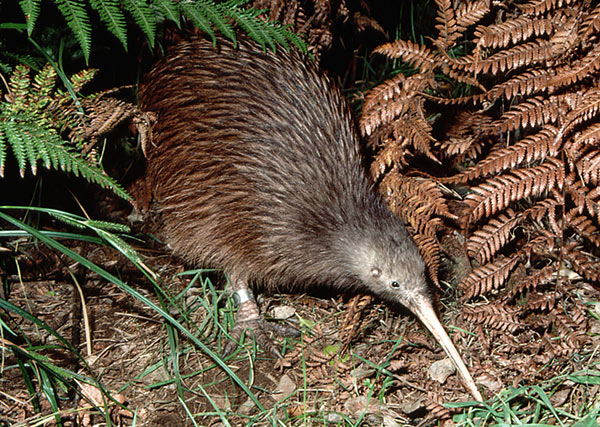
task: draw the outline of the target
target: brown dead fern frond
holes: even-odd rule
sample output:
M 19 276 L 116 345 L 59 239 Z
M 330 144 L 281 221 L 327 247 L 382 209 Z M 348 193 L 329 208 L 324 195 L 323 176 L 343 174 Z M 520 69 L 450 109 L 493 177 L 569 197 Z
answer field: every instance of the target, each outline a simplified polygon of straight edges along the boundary
M 446 66 L 441 66 L 442 70 L 444 74 L 458 82 L 466 84 L 474 87 L 484 92 L 486 91 L 485 87 L 474 77 L 469 74 L 458 69 L 454 69 Z M 462 104 L 470 102 L 479 102 L 484 95 L 482 94 L 477 94 L 470 97 L 462 98 L 456 98 L 446 100 L 455 103 Z
M 511 99 L 517 96 L 525 96 L 538 93 L 544 91 L 549 91 L 551 86 L 555 86 L 552 82 L 555 77 L 553 69 L 533 69 L 517 75 L 504 82 L 499 83 L 485 93 L 485 99 L 493 101 L 501 97 Z
M 509 70 L 514 70 L 522 67 L 545 63 L 553 58 L 555 54 L 549 41 L 543 40 L 537 40 L 517 45 L 509 49 L 499 51 L 486 58 L 466 57 L 461 61 L 456 61 L 453 65 L 475 74 L 486 73 L 495 74 Z
M 422 95 L 429 100 L 430 100 L 441 105 L 476 105 L 482 102 L 486 99 L 485 93 L 472 94 L 467 96 L 457 97 L 453 97 L 449 98 L 436 95 L 432 95 L 428 93 Z M 450 70 L 450 73 L 457 75 L 459 74 L 455 70 Z M 464 72 L 459 75 L 466 75 Z M 444 72 L 446 72 L 447 68 L 444 68 Z
M 475 36 L 479 38 L 474 41 L 478 47 L 493 48 L 493 49 L 502 48 L 528 39 L 532 36 L 538 37 L 544 35 L 550 35 L 553 31 L 552 21 L 546 18 L 532 19 L 527 16 L 520 16 L 511 20 L 497 24 L 486 26 L 480 26 L 475 31 Z
M 527 257 L 535 256 L 541 259 L 556 259 L 557 246 L 559 248 L 561 243 L 560 241 L 560 237 L 555 230 L 547 230 L 543 228 L 537 228 L 529 239 L 518 251 L 523 257 L 523 259 L 527 259 Z
M 568 56 L 570 51 L 578 46 L 581 41 L 578 37 L 578 29 L 580 18 L 576 15 L 569 14 L 571 15 L 567 19 L 559 20 L 555 20 L 555 31 L 550 40 L 552 55 L 557 60 L 564 56 Z
M 584 313 L 584 311 L 576 305 L 572 305 L 568 313 L 567 313 L 563 307 L 557 308 L 551 315 L 553 318 L 553 325 L 556 331 L 556 336 L 561 338 L 562 342 L 567 345 L 570 351 L 569 354 L 579 350 L 586 341 L 590 340 L 583 331 L 586 329 L 587 317 Z
M 440 258 L 441 250 L 440 245 L 437 239 L 433 236 L 422 234 L 414 234 L 413 238 L 427 266 L 429 275 L 430 278 L 439 289 L 440 285 L 438 275 L 441 263 L 441 256 Z
M 449 137 L 443 141 L 439 143 L 440 148 L 449 156 L 465 155 L 471 151 L 476 144 L 477 140 L 475 137 L 471 136 L 469 137 Z M 477 144 L 478 147 L 477 154 L 481 153 L 481 146 Z
M 360 128 L 362 129 L 363 135 L 370 135 L 377 127 L 388 124 L 409 111 L 410 106 L 406 99 L 398 97 L 384 103 L 380 103 L 372 106 L 369 110 L 364 110 L 360 120 Z
M 590 43 L 597 42 L 598 36 L 600 32 L 600 5 L 596 5 L 594 9 L 585 17 L 584 21 L 580 27 L 579 36 L 580 39 L 584 40 L 584 45 L 589 39 Z
M 475 24 L 485 17 L 490 11 L 489 1 L 485 0 L 475 0 L 477 1 L 461 2 L 457 5 L 455 12 L 456 24 L 461 33 L 469 27 Z
M 578 213 L 582 214 L 585 210 L 593 219 L 600 220 L 600 187 L 596 186 L 594 188 L 590 189 L 579 179 L 575 177 L 575 174 L 569 174 L 566 179 L 565 191 L 568 193 L 577 209 Z
M 579 213 L 577 209 L 572 209 L 565 214 L 565 227 L 573 229 L 578 235 L 585 238 L 597 247 L 600 247 L 600 229 L 596 224 L 596 223 L 586 216 Z
M 374 51 L 374 53 L 380 53 L 392 59 L 401 59 L 413 65 L 421 71 L 426 73 L 436 68 L 440 63 L 440 59 L 438 55 L 434 54 L 431 50 L 424 46 L 419 45 L 410 41 L 396 40 L 377 47 Z
M 393 134 L 396 139 L 405 138 L 414 149 L 415 153 L 422 154 L 438 164 L 440 162 L 431 151 L 432 144 L 436 142 L 432 135 L 432 129 L 430 123 L 424 118 L 419 115 L 414 117 L 410 121 L 410 126 L 399 126 L 399 122 L 395 123 L 393 129 Z
M 490 127 L 493 121 L 493 119 L 488 115 L 480 112 L 466 111 L 457 112 L 457 119 L 446 131 L 447 135 L 454 137 L 469 136 L 474 135 L 479 136 L 484 134 Z
M 458 286 L 464 300 L 487 301 L 488 307 L 468 318 L 495 329 L 487 339 L 491 343 L 498 339 L 508 349 L 524 349 L 538 356 L 525 367 L 536 375 L 548 346 L 535 336 L 536 344 L 524 344 L 511 335 L 522 325 L 549 332 L 543 339 L 554 340 L 554 316 L 562 316 L 559 307 L 571 304 L 569 288 L 579 281 L 600 282 L 600 88 L 600 5 L 585 0 L 497 1 L 464 1 L 438 0 L 437 38 L 426 42 L 426 47 L 402 40 L 379 47 L 379 52 L 414 64 L 417 71 L 408 78 L 397 77 L 379 86 L 368 99 L 372 103 L 366 111 L 385 110 L 384 104 L 393 105 L 397 98 L 409 93 L 408 107 L 386 122 L 381 114 L 365 122 L 370 146 L 376 150 L 376 169 L 382 193 L 416 235 L 424 258 L 437 269 L 438 239 L 444 242 L 461 232 L 465 239 L 457 245 L 466 250 L 448 276 L 464 278 Z M 387 177 L 401 173 L 407 176 L 427 176 L 429 184 L 445 184 L 446 191 L 433 197 L 445 198 L 456 219 L 432 208 L 424 186 L 422 191 L 412 182 Z M 427 83 L 412 92 L 406 91 L 407 80 L 427 76 Z M 563 340 L 556 354 L 567 354 L 573 347 Z M 465 276 L 464 270 L 470 261 L 474 269 Z M 566 337 L 575 330 L 563 329 Z M 574 334 L 572 343 L 580 342 Z
M 518 141 L 515 145 L 493 151 L 489 155 L 474 166 L 463 172 L 445 181 L 460 182 L 466 182 L 477 178 L 490 176 L 513 168 L 517 166 L 521 166 L 525 163 L 531 164 L 545 160 L 548 157 L 553 157 L 557 156 L 560 147 L 556 142 L 557 129 L 553 126 L 547 125 L 537 133 L 526 137 Z
M 596 282 L 600 281 L 600 262 L 597 257 L 591 253 L 572 245 L 562 252 L 565 260 L 569 262 L 573 270 L 580 275 L 585 278 Z
M 576 161 L 575 166 L 580 175 L 587 184 L 597 185 L 600 180 L 600 150 L 595 149 L 590 152 L 584 154 L 581 158 Z
M 574 299 L 567 310 L 563 305 L 563 314 L 565 315 L 566 323 L 570 326 L 575 329 L 583 329 L 582 326 L 589 322 L 589 318 L 586 312 L 589 310 L 589 306 L 586 305 L 582 300 L 578 299 Z
M 564 103 L 568 103 L 571 108 L 565 119 L 565 129 L 564 134 L 566 134 L 572 129 L 578 125 L 589 120 L 595 119 L 599 115 L 600 109 L 600 88 L 594 87 L 587 91 L 576 93 L 571 96 L 563 96 Z
M 512 286 L 509 290 L 507 297 L 509 300 L 520 294 L 522 294 L 528 291 L 533 290 L 540 286 L 544 285 L 551 282 L 556 272 L 556 265 L 551 264 L 524 276 L 521 276 L 512 281 Z
M 416 155 L 422 154 L 437 163 L 441 163 L 430 149 L 436 140 L 432 137 L 431 125 L 423 116 L 422 99 L 413 102 L 400 99 L 389 101 L 386 105 L 391 106 L 392 111 L 378 110 L 374 109 L 371 114 L 367 112 L 366 117 L 360 121 L 364 133 L 371 133 L 370 144 L 374 146 L 383 146 L 371 166 L 371 174 L 376 181 L 387 169 L 395 169 L 401 172 L 408 164 L 408 159 Z
M 547 124 L 556 123 L 560 117 L 565 116 L 567 106 L 561 103 L 562 98 L 556 97 L 545 98 L 541 96 L 536 96 L 516 105 L 509 111 L 504 114 L 498 121 L 493 124 L 493 127 L 505 132 L 527 128 L 533 128 Z
M 436 0 L 438 7 L 438 12 L 436 18 L 437 23 L 435 27 L 440 34 L 436 40 L 441 49 L 447 49 L 453 45 L 454 43 L 461 35 L 455 16 L 455 12 L 451 0 Z
M 426 215 L 437 215 L 453 219 L 457 219 L 450 211 L 439 185 L 435 182 L 428 179 L 411 177 L 398 174 L 394 174 L 394 176 L 382 181 L 382 188 L 385 190 L 383 194 L 393 194 L 394 198 L 398 198 L 402 201 L 399 204 L 406 206 L 406 209 L 413 210 Z
M 437 393 L 428 392 L 427 398 L 426 409 L 431 413 L 430 417 L 439 423 L 441 421 L 450 420 L 452 415 L 451 411 L 443 405 L 443 401 L 441 396 Z
M 393 122 L 393 121 L 410 112 L 414 115 L 423 115 L 423 100 L 416 96 L 434 84 L 432 76 L 428 74 L 418 74 L 408 77 L 398 74 L 398 75 L 376 87 L 368 94 L 363 105 L 362 113 L 359 123 L 359 127 L 362 134 L 368 136 L 374 134 L 378 127 L 384 126 Z M 387 137 L 387 133 L 383 134 Z
M 476 307 L 471 307 L 465 306 L 462 312 L 462 316 L 465 320 L 473 322 L 473 323 L 482 324 L 501 331 L 513 332 L 522 326 L 517 317 L 515 310 L 511 310 L 500 304 L 489 304 Z
M 370 16 L 366 16 L 362 13 L 357 11 L 352 16 L 352 20 L 357 31 L 360 32 L 364 31 L 368 29 L 372 29 L 382 34 L 385 34 L 385 31 L 377 20 Z
M 528 218 L 540 222 L 545 219 L 555 217 L 556 213 L 555 212 L 556 208 L 560 205 L 560 202 L 555 199 L 552 195 L 542 200 L 537 201 L 534 205 L 522 211 L 524 218 Z M 552 232 L 557 232 L 561 227 L 552 227 Z
M 564 181 L 564 167 L 561 162 L 550 157 L 547 161 L 538 166 L 527 168 L 516 169 L 509 173 L 492 178 L 472 189 L 472 193 L 468 194 L 465 201 L 471 209 L 471 214 L 469 218 L 469 223 L 473 223 L 484 217 L 489 217 L 506 208 L 513 202 L 549 191 L 556 186 L 562 186 Z
M 72 106 L 71 110 L 63 110 L 62 114 L 71 116 L 76 124 L 71 130 L 69 136 L 71 140 L 81 142 L 86 140 L 91 142 L 84 148 L 84 152 L 88 152 L 97 142 L 100 138 L 115 130 L 120 125 L 126 122 L 137 119 L 140 123 L 147 119 L 148 129 L 155 120 L 150 113 L 142 113 L 135 105 L 118 99 L 99 96 L 94 98 L 86 100 L 80 105 Z M 85 116 L 80 113 L 81 108 L 87 113 Z
M 463 299 L 467 300 L 475 296 L 485 294 L 489 292 L 493 289 L 497 289 L 502 286 L 519 260 L 519 256 L 506 257 L 502 256 L 498 256 L 494 261 L 476 268 L 458 285 L 458 289 L 463 293 Z
M 480 157 L 485 147 L 489 145 L 489 142 L 476 136 L 460 137 L 456 137 L 448 136 L 446 139 L 438 143 L 440 150 L 444 156 L 445 160 L 450 161 L 450 168 L 456 168 L 460 170 L 464 168 L 465 160 L 468 159 L 471 161 Z M 459 180 L 465 176 L 460 174 L 456 176 L 444 177 L 438 178 L 439 183 L 452 183 L 467 182 Z
M 524 4 L 516 6 L 523 12 L 528 15 L 540 15 L 552 10 L 560 8 L 576 0 L 533 0 Z
M 573 349 L 564 341 L 563 337 L 557 337 L 552 334 L 546 333 L 543 337 L 542 341 L 543 345 L 540 351 L 542 355 L 542 362 L 548 363 L 557 358 L 563 358 L 570 357 L 573 353 Z
M 574 135 L 572 141 L 570 145 L 569 150 L 576 152 L 580 151 L 584 145 L 588 145 L 600 147 L 600 123 L 592 124 Z
M 551 77 L 546 85 L 553 87 L 558 87 L 567 86 L 573 84 L 596 74 L 600 68 L 600 45 L 596 44 L 588 53 L 587 55 L 569 64 L 555 70 L 555 75 Z
M 443 223 L 440 218 L 428 217 L 418 212 L 411 211 L 402 206 L 396 206 L 395 213 L 407 223 L 411 225 L 413 229 L 424 235 L 432 237 L 441 228 Z
M 406 148 L 408 142 L 403 139 L 397 140 L 399 139 L 386 138 L 383 142 L 384 147 L 376 156 L 371 165 L 370 172 L 373 179 L 375 181 L 379 180 L 384 173 L 394 165 L 399 169 L 406 167 L 409 163 L 407 158 L 410 154 Z
M 531 292 L 527 295 L 526 302 L 526 309 L 537 312 L 544 311 L 549 311 L 555 308 L 557 299 L 557 296 L 555 292 Z
M 386 175 L 380 185 L 380 189 L 388 200 L 393 211 L 418 232 L 431 237 L 435 237 L 438 230 L 442 223 L 441 219 L 435 216 L 453 217 L 437 184 L 428 180 L 405 176 L 398 173 Z
M 372 295 L 364 295 L 358 294 L 351 298 L 347 305 L 347 308 L 343 319 L 339 327 L 339 339 L 341 343 L 342 352 L 346 351 L 359 334 L 361 330 L 362 320 L 365 309 L 373 300 Z
M 375 108 L 379 108 L 379 106 L 386 103 L 395 96 L 406 97 L 410 94 L 406 93 L 404 85 L 407 79 L 403 74 L 399 73 L 398 74 L 370 90 L 366 97 L 362 107 L 361 121 L 364 120 L 364 116 L 369 112 Z M 363 134 L 370 135 L 370 130 L 361 125 L 361 130 L 363 130 Z
M 492 219 L 485 225 L 473 233 L 468 240 L 467 245 L 467 252 L 471 258 L 475 259 L 480 266 L 488 262 L 496 255 L 499 250 L 511 240 L 511 234 L 513 230 L 522 220 L 522 215 L 513 211 L 512 209 L 507 209 L 506 214 L 502 214 L 497 217 Z

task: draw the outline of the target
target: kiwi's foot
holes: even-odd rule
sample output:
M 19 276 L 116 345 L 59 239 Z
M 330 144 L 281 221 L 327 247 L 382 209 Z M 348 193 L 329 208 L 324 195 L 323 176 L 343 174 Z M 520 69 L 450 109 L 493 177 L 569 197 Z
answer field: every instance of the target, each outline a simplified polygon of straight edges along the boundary
M 279 358 L 283 357 L 272 339 L 271 335 L 290 337 L 297 337 L 301 333 L 295 328 L 272 322 L 267 322 L 261 315 L 257 303 L 245 282 L 238 280 L 235 284 L 235 289 L 234 298 L 238 304 L 238 309 L 234 327 L 226 344 L 223 353 L 224 356 L 230 355 L 238 347 L 243 331 L 249 331 L 254 336 L 257 344 L 264 350 Z

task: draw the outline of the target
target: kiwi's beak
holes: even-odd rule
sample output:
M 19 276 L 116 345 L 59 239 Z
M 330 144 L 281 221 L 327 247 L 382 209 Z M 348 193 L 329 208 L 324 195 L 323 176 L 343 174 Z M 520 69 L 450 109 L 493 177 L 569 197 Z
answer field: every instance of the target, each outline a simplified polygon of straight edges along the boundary
M 439 320 L 431 304 L 427 298 L 420 296 L 415 296 L 407 306 L 421 321 L 429 330 L 433 334 L 434 338 L 438 341 L 453 363 L 461 376 L 465 386 L 476 400 L 482 402 L 483 398 L 461 357 Z

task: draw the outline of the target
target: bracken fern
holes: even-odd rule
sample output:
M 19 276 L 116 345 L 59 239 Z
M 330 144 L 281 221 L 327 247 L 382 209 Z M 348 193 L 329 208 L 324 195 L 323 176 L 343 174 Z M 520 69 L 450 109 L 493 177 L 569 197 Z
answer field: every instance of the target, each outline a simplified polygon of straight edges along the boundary
M 264 21 L 257 17 L 264 11 L 243 7 L 249 0 L 230 0 L 219 4 L 211 0 L 196 0 L 176 2 L 171 0 L 53 0 L 69 26 L 80 46 L 88 62 L 92 44 L 90 8 L 96 11 L 100 19 L 106 27 L 121 43 L 127 51 L 126 11 L 146 36 L 151 47 L 154 46 L 157 24 L 170 21 L 179 25 L 182 15 L 216 41 L 215 29 L 235 42 L 234 23 L 244 29 L 251 37 L 265 48 L 268 47 L 275 48 L 278 44 L 288 48 L 290 42 L 304 50 L 305 45 L 299 36 L 289 31 L 279 23 Z M 21 0 L 19 3 L 25 16 L 28 34 L 32 35 L 41 7 L 41 0 Z
M 505 360 L 514 359 L 514 353 L 525 348 L 513 337 L 533 330 L 542 338 L 526 349 L 533 357 L 530 365 L 518 368 L 537 376 L 555 356 L 572 357 L 589 339 L 586 313 L 588 301 L 582 289 L 600 284 L 600 125 L 600 91 L 597 84 L 600 73 L 600 4 L 581 0 L 507 1 L 492 2 L 436 0 L 438 36 L 427 46 L 400 39 L 380 46 L 374 51 L 412 64 L 412 74 L 395 76 L 372 90 L 365 100 L 360 123 L 361 130 L 377 153 L 371 171 L 395 211 L 415 230 L 417 244 L 429 237 L 430 246 L 420 245 L 434 277 L 443 254 L 456 261 L 456 277 L 462 297 L 462 318 L 489 329 L 478 331 L 481 342 L 504 342 Z M 423 197 L 425 184 L 444 191 L 437 197 Z M 480 363 L 481 371 L 490 372 L 486 361 Z
M 74 119 L 79 115 L 68 113 L 79 111 L 86 100 L 98 98 L 93 96 L 74 101 L 69 94 L 56 88 L 56 73 L 53 67 L 45 66 L 32 80 L 27 66 L 20 65 L 16 67 L 9 82 L 9 92 L 0 104 L 0 177 L 3 176 L 9 146 L 19 166 L 21 176 L 24 176 L 28 167 L 34 175 L 40 162 L 46 168 L 70 172 L 89 181 L 110 189 L 121 197 L 128 199 L 128 195 L 120 185 L 101 169 L 96 151 L 91 149 L 87 155 L 82 154 L 83 140 L 79 138 L 81 125 Z M 78 90 L 93 77 L 94 72 L 87 70 L 70 78 L 74 88 Z M 61 135 L 68 132 L 73 136 L 68 142 Z

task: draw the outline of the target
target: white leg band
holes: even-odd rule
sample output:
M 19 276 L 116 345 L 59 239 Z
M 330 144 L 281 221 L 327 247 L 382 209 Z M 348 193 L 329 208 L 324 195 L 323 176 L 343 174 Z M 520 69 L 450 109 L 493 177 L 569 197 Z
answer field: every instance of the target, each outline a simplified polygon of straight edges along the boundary
M 253 294 L 251 290 L 247 288 L 243 288 L 233 293 L 233 298 L 235 303 L 238 305 L 248 301 L 254 300 L 254 298 Z

